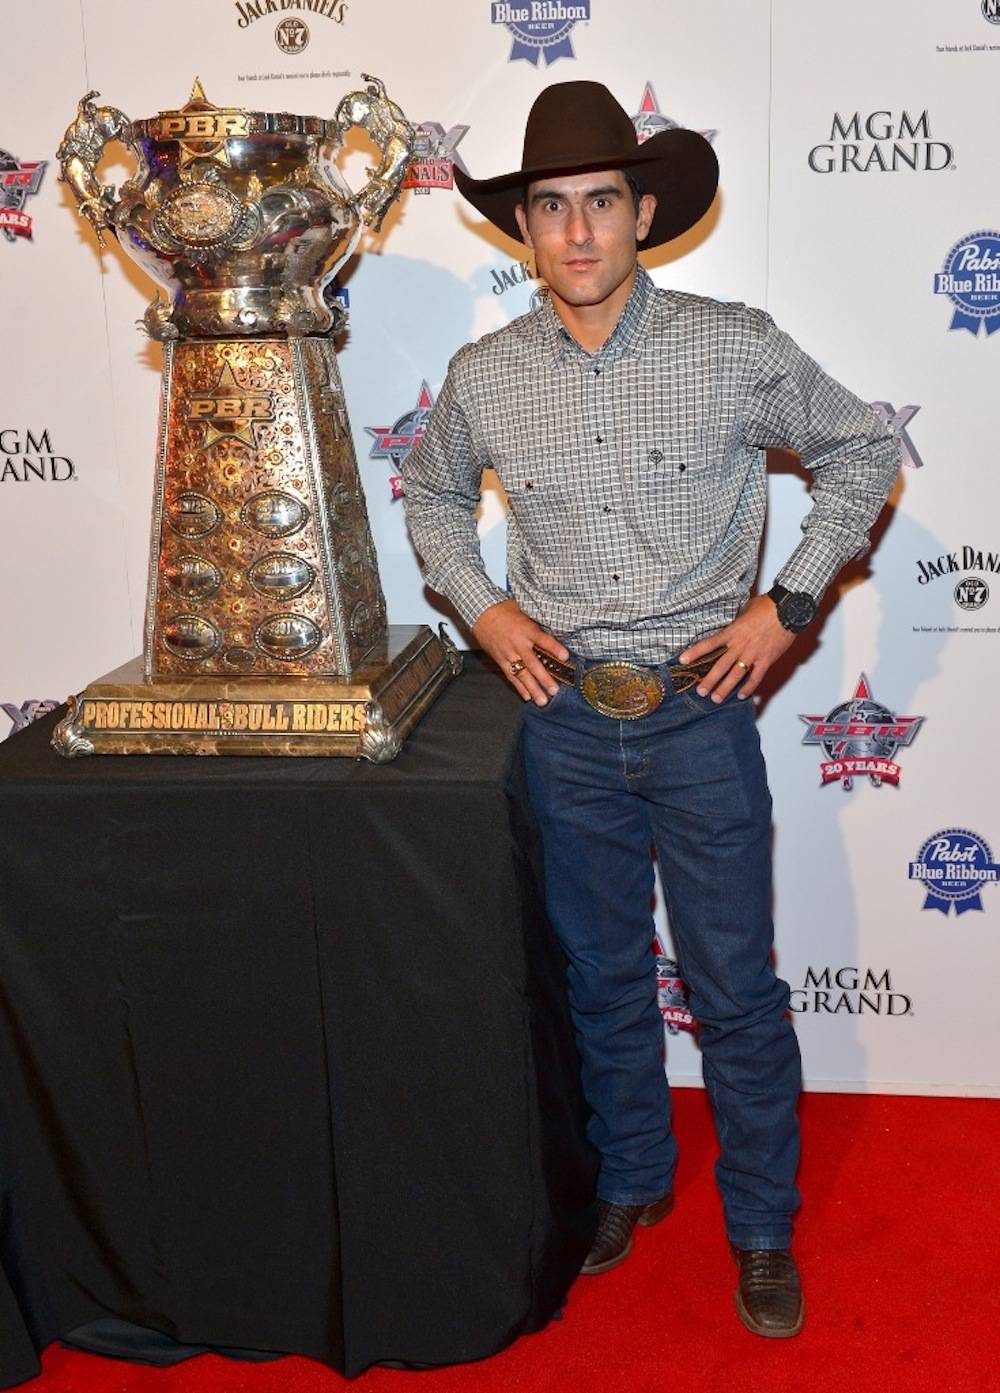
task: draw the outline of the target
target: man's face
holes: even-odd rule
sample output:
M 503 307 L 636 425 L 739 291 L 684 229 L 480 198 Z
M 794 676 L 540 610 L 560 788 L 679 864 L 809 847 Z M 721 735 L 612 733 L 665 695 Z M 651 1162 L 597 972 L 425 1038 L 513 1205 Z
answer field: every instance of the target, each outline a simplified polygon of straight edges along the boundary
M 572 307 L 598 305 L 615 292 L 632 272 L 636 258 L 636 243 L 647 235 L 657 202 L 652 195 L 643 195 L 637 215 L 632 193 L 620 169 L 550 177 L 530 183 L 525 202 L 515 212 L 525 242 L 535 253 L 538 272 L 556 295 Z

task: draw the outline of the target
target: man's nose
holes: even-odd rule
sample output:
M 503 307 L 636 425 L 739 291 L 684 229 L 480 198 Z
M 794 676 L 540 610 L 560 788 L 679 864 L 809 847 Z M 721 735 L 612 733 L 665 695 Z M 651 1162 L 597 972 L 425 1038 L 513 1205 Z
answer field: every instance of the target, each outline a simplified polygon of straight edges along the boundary
M 566 229 L 566 236 L 568 241 L 576 245 L 584 245 L 592 239 L 592 229 L 585 207 L 570 207 Z

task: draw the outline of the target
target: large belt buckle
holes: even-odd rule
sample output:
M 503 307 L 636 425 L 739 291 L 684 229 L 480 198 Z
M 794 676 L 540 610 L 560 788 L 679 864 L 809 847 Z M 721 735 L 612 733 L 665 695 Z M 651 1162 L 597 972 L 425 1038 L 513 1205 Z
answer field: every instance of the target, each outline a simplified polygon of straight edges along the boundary
M 581 682 L 581 691 L 586 701 L 601 714 L 617 719 L 634 720 L 650 714 L 660 706 L 665 696 L 665 686 L 659 674 L 654 670 L 623 662 L 605 662 L 586 669 Z

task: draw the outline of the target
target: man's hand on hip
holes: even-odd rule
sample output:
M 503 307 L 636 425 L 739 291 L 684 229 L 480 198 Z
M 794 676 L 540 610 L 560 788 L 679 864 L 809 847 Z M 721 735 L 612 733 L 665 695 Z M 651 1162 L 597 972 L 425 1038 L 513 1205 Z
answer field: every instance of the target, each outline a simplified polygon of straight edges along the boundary
M 721 702 L 738 685 L 738 699 L 745 699 L 755 692 L 768 669 L 789 647 L 796 636 L 781 624 L 774 601 L 765 594 L 752 598 L 743 611 L 728 625 L 687 648 L 680 656 L 681 663 L 692 662 L 724 644 L 725 650 L 696 688 L 701 695 L 711 694 L 713 700 Z
M 532 700 L 539 706 L 547 705 L 548 697 L 558 692 L 558 683 L 545 669 L 533 652 L 535 645 L 563 662 L 569 657 L 568 650 L 522 611 L 512 598 L 495 604 L 485 610 L 473 627 L 473 634 L 478 644 L 497 664 L 503 674 L 525 700 Z

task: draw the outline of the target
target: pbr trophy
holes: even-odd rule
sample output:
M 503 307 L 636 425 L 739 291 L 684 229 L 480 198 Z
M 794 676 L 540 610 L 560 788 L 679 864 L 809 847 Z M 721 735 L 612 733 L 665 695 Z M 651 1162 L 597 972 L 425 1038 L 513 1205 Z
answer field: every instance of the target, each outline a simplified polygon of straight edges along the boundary
M 406 173 L 414 132 L 378 79 L 363 75 L 367 89 L 344 96 L 332 120 L 215 107 L 197 82 L 185 107 L 132 123 L 117 108 L 95 106 L 96 91 L 85 95 L 58 151 L 63 176 L 99 237 L 107 228 L 139 265 L 168 289 L 169 300 L 157 293 L 142 323 L 165 346 L 143 654 L 73 697 L 52 742 L 61 754 L 117 753 L 347 755 L 383 762 L 396 756 L 406 736 L 462 663 L 451 641 L 423 626 L 389 627 L 333 342 L 344 312 L 321 293 L 367 226 L 377 230 Z M 382 159 L 356 197 L 322 156 L 354 126 L 366 128 Z M 139 167 L 118 193 L 98 180 L 96 168 L 112 139 L 129 147 Z

